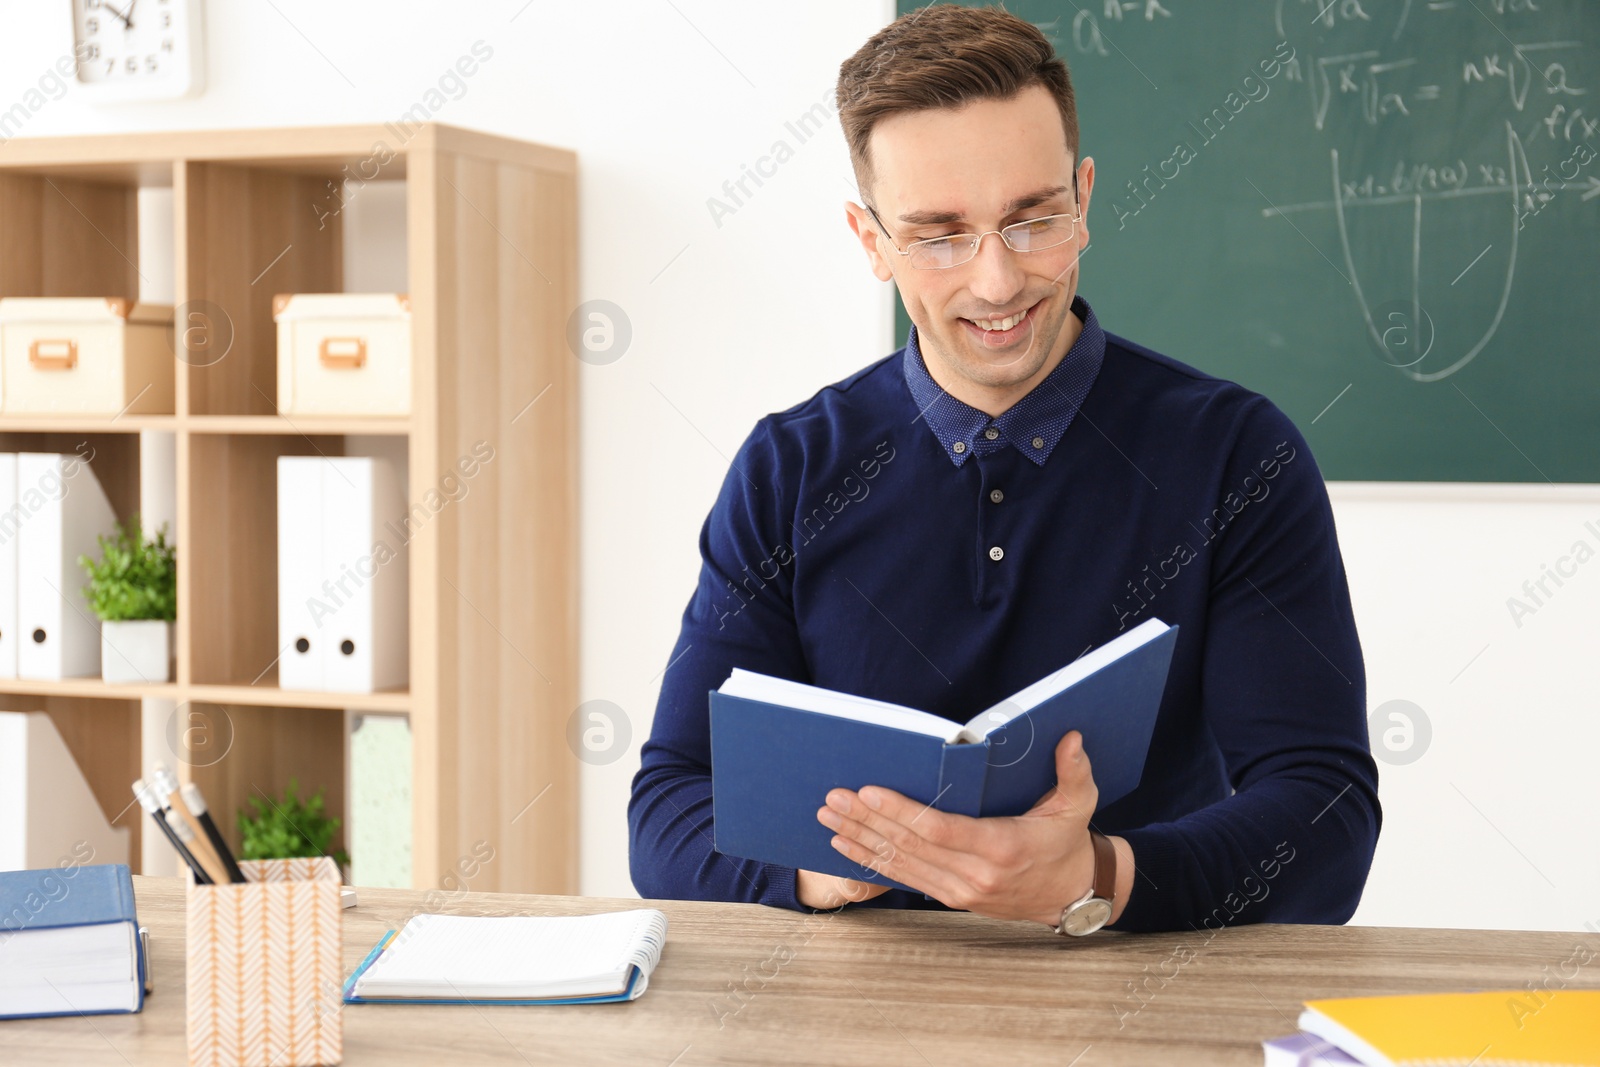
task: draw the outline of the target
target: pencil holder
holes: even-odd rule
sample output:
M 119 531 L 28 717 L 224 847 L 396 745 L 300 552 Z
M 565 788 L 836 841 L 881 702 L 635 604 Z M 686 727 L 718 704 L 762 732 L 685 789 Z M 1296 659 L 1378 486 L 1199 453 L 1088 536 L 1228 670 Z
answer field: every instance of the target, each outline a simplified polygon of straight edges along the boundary
M 339 1064 L 342 1056 L 340 876 L 332 858 L 241 861 L 245 883 L 187 886 L 187 1044 L 189 1067 L 306 1067 Z

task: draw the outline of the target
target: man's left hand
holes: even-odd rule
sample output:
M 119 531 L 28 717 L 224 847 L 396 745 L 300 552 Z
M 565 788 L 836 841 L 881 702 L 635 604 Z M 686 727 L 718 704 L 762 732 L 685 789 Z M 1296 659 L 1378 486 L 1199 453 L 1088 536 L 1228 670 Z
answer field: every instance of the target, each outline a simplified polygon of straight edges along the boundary
M 942 812 L 883 787 L 867 785 L 859 791 L 832 789 L 817 814 L 818 821 L 834 830 L 833 847 L 852 860 L 930 896 L 952 908 L 1003 919 L 1029 919 L 1056 927 L 1064 907 L 1083 896 L 1093 884 L 1094 858 L 1087 827 L 1097 805 L 1098 792 L 1079 731 L 1065 735 L 1055 750 L 1058 784 L 1031 809 L 1021 816 L 976 818 Z M 1116 838 L 1120 867 L 1133 859 L 1126 843 Z M 1125 903 L 1125 894 L 1119 892 L 1113 919 Z

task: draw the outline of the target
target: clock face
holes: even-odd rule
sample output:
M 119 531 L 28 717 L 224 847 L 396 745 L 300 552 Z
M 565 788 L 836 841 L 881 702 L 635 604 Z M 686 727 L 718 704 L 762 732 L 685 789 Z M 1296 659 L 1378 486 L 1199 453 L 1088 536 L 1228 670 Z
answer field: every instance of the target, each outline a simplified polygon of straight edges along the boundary
M 82 87 L 95 87 L 104 93 L 131 97 L 182 96 L 197 88 L 196 37 L 199 7 L 199 0 L 73 0 L 78 81 Z

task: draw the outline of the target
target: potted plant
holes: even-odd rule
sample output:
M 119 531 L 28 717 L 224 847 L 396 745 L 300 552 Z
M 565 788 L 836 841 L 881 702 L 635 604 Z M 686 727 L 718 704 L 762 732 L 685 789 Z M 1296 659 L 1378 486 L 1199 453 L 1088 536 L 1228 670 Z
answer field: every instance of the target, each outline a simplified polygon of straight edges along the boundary
M 348 882 L 349 856 L 345 850 L 327 851 L 342 820 L 324 813 L 324 789 L 303 800 L 297 796 L 297 780 L 291 776 L 286 793 L 281 799 L 250 797 L 249 802 L 256 809 L 252 816 L 242 808 L 237 812 L 237 825 L 241 835 L 241 858 L 246 860 L 331 856 L 339 866 L 342 880 Z
M 80 555 L 79 562 L 90 579 L 84 590 L 93 611 L 101 621 L 101 675 L 107 683 L 165 682 L 171 680 L 174 643 L 172 634 L 176 610 L 176 572 L 175 549 L 167 542 L 164 524 L 152 541 L 144 538 L 138 514 L 118 526 L 115 537 L 99 536 L 100 558 L 97 562 Z

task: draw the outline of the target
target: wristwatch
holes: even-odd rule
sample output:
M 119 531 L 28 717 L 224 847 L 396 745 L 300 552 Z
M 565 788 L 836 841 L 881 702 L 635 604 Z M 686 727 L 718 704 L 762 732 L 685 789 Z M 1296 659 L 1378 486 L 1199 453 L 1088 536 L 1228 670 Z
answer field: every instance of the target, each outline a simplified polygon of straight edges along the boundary
M 1084 936 L 1102 929 L 1111 918 L 1116 884 L 1116 850 L 1108 837 L 1089 830 L 1095 862 L 1092 887 L 1083 897 L 1065 907 L 1055 931 L 1060 935 Z

